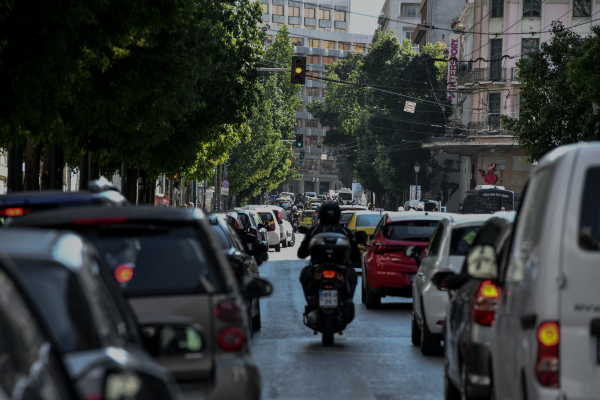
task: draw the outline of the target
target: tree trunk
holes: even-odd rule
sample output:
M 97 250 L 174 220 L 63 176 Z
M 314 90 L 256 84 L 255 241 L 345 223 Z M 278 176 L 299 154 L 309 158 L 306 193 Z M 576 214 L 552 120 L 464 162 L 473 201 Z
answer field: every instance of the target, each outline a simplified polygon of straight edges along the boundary
M 131 204 L 136 205 L 137 203 L 137 176 L 138 174 L 136 169 L 132 168 L 127 168 L 127 172 L 126 177 L 127 175 L 126 186 L 126 192 L 125 196 Z
M 138 187 L 138 203 L 141 204 L 146 204 L 147 202 L 147 195 L 146 191 L 147 185 L 147 178 L 146 171 L 140 169 L 139 173 L 140 181 L 141 181 Z
M 51 148 L 51 144 L 47 144 L 44 148 L 44 153 L 42 167 L 41 190 L 50 190 L 51 180 L 51 161 L 52 155 Z
M 40 191 L 40 146 L 33 146 L 29 135 L 26 142 L 25 161 L 24 191 Z
M 88 154 L 84 153 L 80 154 L 79 163 L 80 178 L 79 179 L 79 189 L 80 191 L 84 190 L 88 190 L 89 186 L 89 171 Z

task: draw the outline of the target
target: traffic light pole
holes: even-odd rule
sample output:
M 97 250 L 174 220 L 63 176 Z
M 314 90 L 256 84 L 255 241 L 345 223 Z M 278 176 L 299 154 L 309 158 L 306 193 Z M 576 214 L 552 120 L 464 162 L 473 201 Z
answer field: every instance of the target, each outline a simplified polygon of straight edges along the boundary
M 292 72 L 292 70 L 287 68 L 257 68 L 257 71 L 260 72 Z

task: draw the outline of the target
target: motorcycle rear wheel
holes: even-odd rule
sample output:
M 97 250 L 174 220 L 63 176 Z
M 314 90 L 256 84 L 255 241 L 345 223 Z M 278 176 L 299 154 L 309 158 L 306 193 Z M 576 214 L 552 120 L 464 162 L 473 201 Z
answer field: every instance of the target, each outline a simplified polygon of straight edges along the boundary
M 334 339 L 336 320 L 335 315 L 326 315 L 323 322 L 322 343 L 325 346 L 332 346 L 334 343 Z

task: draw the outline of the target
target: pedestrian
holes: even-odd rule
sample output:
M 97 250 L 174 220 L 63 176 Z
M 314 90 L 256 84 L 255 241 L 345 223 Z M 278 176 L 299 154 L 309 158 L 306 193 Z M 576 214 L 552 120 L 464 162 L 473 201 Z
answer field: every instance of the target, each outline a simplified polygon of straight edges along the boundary
M 506 207 L 501 207 L 501 211 L 506 211 L 505 208 Z
M 424 211 L 424 205 L 422 204 L 418 204 L 417 209 L 417 211 Z
M 433 211 L 435 212 L 439 212 L 439 211 L 438 207 L 435 207 Z
M 195 208 L 193 202 L 189 202 L 188 204 L 188 208 L 192 208 L 191 209 Z

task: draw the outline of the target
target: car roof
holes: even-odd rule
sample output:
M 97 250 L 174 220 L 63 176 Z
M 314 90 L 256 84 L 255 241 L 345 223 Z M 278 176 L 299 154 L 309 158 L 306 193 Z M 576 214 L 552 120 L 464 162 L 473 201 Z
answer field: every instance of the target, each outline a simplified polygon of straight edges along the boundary
M 27 205 L 62 204 L 77 204 L 99 202 L 106 201 L 107 203 L 126 204 L 128 203 L 125 197 L 120 193 L 115 191 L 109 190 L 97 193 L 87 191 L 69 192 L 64 192 L 57 190 L 50 190 L 46 191 L 12 192 L 0 197 L 0 208 L 11 207 L 15 207 Z
M 429 220 L 440 221 L 445 218 L 449 216 L 459 215 L 457 214 L 446 213 L 438 212 L 425 212 L 419 211 L 417 212 L 388 212 L 387 215 L 389 222 L 407 221 L 414 220 Z
M 457 215 L 452 215 L 445 218 L 447 220 L 451 222 L 454 227 L 471 225 L 480 226 L 484 224 L 488 220 L 491 218 L 492 214 L 463 214 L 465 215 L 455 214 Z

